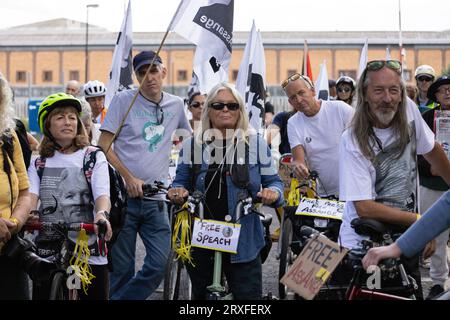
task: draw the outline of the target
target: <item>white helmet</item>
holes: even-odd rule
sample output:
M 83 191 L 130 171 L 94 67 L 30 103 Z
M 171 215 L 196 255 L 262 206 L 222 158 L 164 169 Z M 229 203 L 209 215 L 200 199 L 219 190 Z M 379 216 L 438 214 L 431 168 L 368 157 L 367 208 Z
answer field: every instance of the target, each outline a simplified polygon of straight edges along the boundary
M 415 78 L 416 78 L 421 75 L 426 75 L 430 76 L 434 79 L 436 75 L 435 72 L 435 71 L 432 66 L 426 65 L 419 65 L 415 71 Z
M 96 80 L 92 80 L 94 81 L 90 81 L 85 84 L 83 90 L 86 98 L 94 97 L 105 96 L 106 92 L 106 90 L 105 86 L 103 82 Z
M 348 76 L 342 76 L 338 78 L 336 82 L 336 87 L 337 87 L 341 84 L 346 83 L 350 85 L 351 86 L 353 91 L 356 89 L 356 84 L 354 79 Z

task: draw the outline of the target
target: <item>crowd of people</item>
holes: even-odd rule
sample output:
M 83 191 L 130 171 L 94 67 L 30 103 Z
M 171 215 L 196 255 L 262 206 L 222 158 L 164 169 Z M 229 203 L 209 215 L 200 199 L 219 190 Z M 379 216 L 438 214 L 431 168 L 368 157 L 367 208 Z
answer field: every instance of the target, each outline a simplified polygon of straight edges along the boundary
M 371 249 L 363 261 L 365 268 L 387 257 L 401 257 L 407 272 L 417 281 L 416 297 L 423 298 L 419 268 L 420 252 L 431 257 L 430 273 L 433 283 L 428 299 L 442 293 L 448 276 L 447 247 L 450 224 L 450 167 L 448 145 L 439 140 L 440 119 L 450 117 L 445 111 L 450 109 L 450 76 L 437 76 L 432 66 L 420 65 L 415 72 L 416 87 L 404 83 L 400 61 L 392 60 L 370 60 L 357 82 L 345 74 L 329 85 L 336 88 L 328 100 L 317 99 L 314 85 L 308 77 L 298 73 L 292 74 L 280 84 L 292 109 L 276 113 L 271 102 L 266 102 L 266 132 L 261 136 L 251 127 L 243 99 L 232 83 L 218 83 L 207 95 L 196 91 L 185 100 L 162 90 L 168 71 L 161 58 L 154 51 L 142 51 L 133 58 L 133 69 L 140 88 L 119 91 L 105 107 L 106 87 L 101 81 L 93 80 L 81 86 L 75 81 L 68 81 L 65 92 L 50 94 L 39 106 L 38 121 L 43 137 L 27 170 L 25 165 L 15 128 L 11 90 L 6 79 L 0 75 L 0 131 L 2 135 L 0 213 L 0 299 L 30 299 L 27 277 L 2 251 L 29 220 L 77 222 L 107 222 L 106 240 L 113 236 L 108 214 L 111 210 L 108 163 L 123 177 L 128 195 L 126 219 L 110 253 L 112 272 L 108 268 L 108 260 L 98 252 L 97 235 L 89 235 L 89 265 L 95 277 L 87 292 L 79 291 L 80 299 L 144 300 L 158 288 L 163 279 L 171 247 L 171 230 L 166 199 L 160 195 L 144 198 L 143 185 L 161 181 L 168 184 L 169 160 L 174 141 L 182 141 L 175 179 L 171 184 L 167 196 L 173 204 L 181 205 L 194 190 L 202 193 L 205 207 L 205 218 L 220 221 L 234 221 L 237 202 L 243 196 L 250 196 L 273 208 L 282 208 L 284 204 L 284 187 L 276 170 L 281 155 L 292 153 L 294 175 L 307 180 L 311 171 L 319 172 L 317 195 L 346 201 L 339 239 L 341 245 L 349 249 L 358 249 L 365 237 L 356 233 L 350 224 L 354 218 L 361 217 L 396 226 L 404 233 L 393 245 Z M 236 300 L 259 299 L 262 295 L 262 267 L 260 252 L 267 243 L 259 216 L 249 215 L 239 220 L 241 227 L 236 254 L 226 253 L 223 259 L 223 269 L 230 289 Z M 187 264 L 194 299 L 204 299 L 213 271 L 213 251 L 195 247 L 192 251 L 193 264 Z M 59 248 L 54 245 L 55 234 L 40 230 L 35 240 L 38 255 L 50 260 Z M 137 234 L 142 239 L 146 253 L 142 268 L 135 272 Z M 49 282 L 33 284 L 33 299 L 47 299 L 49 292 Z M 87 180 L 85 169 L 86 158 L 92 154 L 95 159 Z M 45 208 L 54 204 L 55 199 L 58 205 L 52 214 L 43 214 Z M 5 150 L 6 140 L 11 141 L 12 153 Z M 31 217 L 30 212 L 37 209 L 40 217 Z

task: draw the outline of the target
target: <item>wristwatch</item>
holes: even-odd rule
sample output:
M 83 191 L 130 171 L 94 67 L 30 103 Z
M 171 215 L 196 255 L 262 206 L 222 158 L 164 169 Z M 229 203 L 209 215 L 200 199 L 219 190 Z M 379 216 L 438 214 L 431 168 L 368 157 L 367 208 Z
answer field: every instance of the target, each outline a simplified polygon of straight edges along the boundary
M 96 214 L 103 214 L 108 221 L 109 221 L 110 216 L 109 212 L 105 210 L 101 210 L 101 211 L 96 212 Z

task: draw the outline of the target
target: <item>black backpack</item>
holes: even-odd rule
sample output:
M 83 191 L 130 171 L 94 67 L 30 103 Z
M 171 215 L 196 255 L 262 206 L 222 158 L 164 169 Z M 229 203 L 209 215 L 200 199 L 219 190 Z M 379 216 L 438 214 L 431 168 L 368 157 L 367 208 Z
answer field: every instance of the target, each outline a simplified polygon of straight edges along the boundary
M 112 228 L 113 234 L 111 239 L 109 242 L 109 248 L 113 245 L 117 238 L 124 224 L 127 207 L 127 193 L 123 178 L 121 176 L 117 170 L 115 170 L 108 162 L 108 166 L 110 185 L 110 197 L 111 207 L 109 220 Z M 89 146 L 85 153 L 83 163 L 83 170 L 90 192 L 92 199 L 92 193 L 91 178 L 94 166 L 95 166 L 97 152 L 104 152 L 98 147 Z M 40 179 L 42 178 L 46 158 L 38 157 L 35 162 L 37 173 Z
M 31 148 L 28 141 L 26 128 L 22 121 L 18 119 L 14 119 L 16 126 L 15 131 L 19 142 L 21 146 L 24 161 L 26 169 L 28 169 L 31 160 L 32 152 Z M 3 142 L 2 146 L 2 150 L 8 155 L 12 162 L 14 161 L 14 147 L 12 137 L 5 134 L 3 134 L 1 138 L 2 142 Z M 10 173 L 9 168 L 8 171 L 5 170 L 6 173 Z

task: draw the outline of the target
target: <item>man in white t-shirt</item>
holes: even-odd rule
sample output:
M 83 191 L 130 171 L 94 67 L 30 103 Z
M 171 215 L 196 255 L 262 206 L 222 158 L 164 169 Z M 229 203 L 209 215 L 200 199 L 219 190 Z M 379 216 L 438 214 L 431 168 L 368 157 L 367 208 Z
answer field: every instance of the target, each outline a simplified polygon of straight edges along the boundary
M 406 229 L 418 219 L 417 208 L 417 154 L 422 154 L 436 172 L 443 177 L 445 181 L 450 182 L 450 166 L 442 149 L 434 139 L 434 135 L 423 120 L 417 108 L 411 99 L 407 99 L 405 85 L 401 77 L 401 63 L 393 60 L 376 60 L 368 63 L 360 78 L 358 86 L 358 99 L 355 113 L 351 126 L 342 136 L 340 148 L 339 171 L 339 186 L 340 200 L 346 201 L 343 220 L 340 232 L 340 243 L 345 247 L 352 249 L 359 248 L 362 240 L 368 238 L 357 234 L 351 226 L 351 221 L 359 217 L 372 219 Z M 422 297 L 417 256 L 410 259 L 402 259 L 407 272 L 416 279 L 419 288 L 415 293 L 418 298 Z M 424 254 L 429 254 L 434 248 L 431 242 L 425 250 Z
M 323 197 L 330 196 L 337 196 L 339 189 L 338 176 L 339 143 L 341 135 L 351 120 L 353 113 L 353 108 L 341 101 L 325 101 L 316 99 L 314 86 L 308 77 L 295 73 L 282 83 L 282 87 L 288 97 L 289 102 L 297 112 L 288 120 L 288 137 L 295 163 L 294 169 L 297 176 L 302 179 L 308 178 L 310 170 L 317 171 L 319 177 L 318 194 Z

